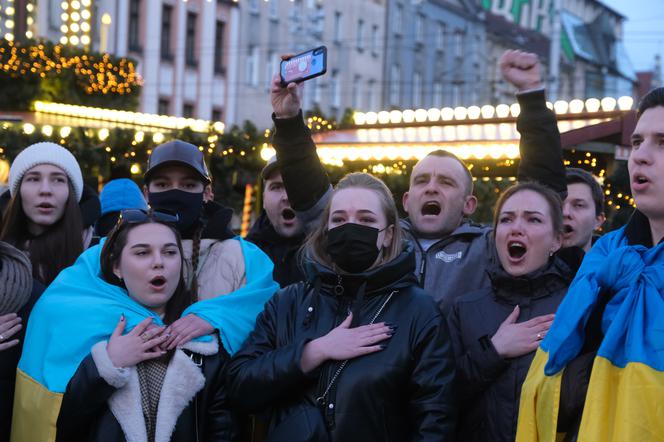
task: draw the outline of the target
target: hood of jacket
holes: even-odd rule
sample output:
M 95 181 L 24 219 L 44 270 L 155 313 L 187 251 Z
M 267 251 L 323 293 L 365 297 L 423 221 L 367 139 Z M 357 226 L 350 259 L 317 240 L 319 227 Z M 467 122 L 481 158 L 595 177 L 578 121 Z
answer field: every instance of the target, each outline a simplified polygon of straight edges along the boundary
M 236 236 L 231 229 L 230 225 L 232 218 L 233 210 L 214 201 L 203 203 L 203 208 L 201 213 L 200 222 L 203 226 L 203 230 L 201 238 L 206 239 L 213 239 L 222 240 L 230 239 Z M 183 239 L 187 237 L 187 235 L 183 235 Z M 191 239 L 190 235 L 187 239 Z

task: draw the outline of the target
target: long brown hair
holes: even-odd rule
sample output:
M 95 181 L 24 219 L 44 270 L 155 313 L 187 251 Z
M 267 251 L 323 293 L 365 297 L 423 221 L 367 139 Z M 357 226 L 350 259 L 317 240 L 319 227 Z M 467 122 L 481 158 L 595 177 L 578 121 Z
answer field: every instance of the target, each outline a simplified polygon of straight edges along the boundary
M 62 217 L 58 220 L 43 233 L 37 236 L 31 235 L 28 229 L 29 221 L 23 210 L 20 188 L 11 199 L 3 221 L 0 239 L 28 253 L 33 266 L 33 277 L 48 286 L 63 269 L 73 264 L 83 250 L 82 233 L 83 229 L 80 209 L 76 200 L 76 194 L 71 183 L 68 178 L 69 193 Z
M 340 190 L 352 188 L 359 188 L 374 191 L 379 198 L 383 212 L 387 220 L 387 226 L 394 226 L 391 246 L 382 249 L 379 258 L 372 268 L 377 267 L 393 260 L 402 252 L 404 235 L 399 224 L 399 215 L 391 191 L 381 180 L 369 174 L 356 172 L 348 174 L 338 182 L 328 203 L 319 219 L 319 223 L 308 237 L 303 247 L 304 254 L 310 259 L 330 267 L 335 267 L 325 249 L 331 203 L 334 196 Z
M 167 326 L 179 319 L 183 311 L 194 302 L 198 301 L 186 287 L 183 276 L 184 266 L 184 256 L 181 239 L 178 231 L 171 225 L 152 218 L 148 215 L 145 221 L 128 223 L 120 220 L 109 234 L 102 249 L 100 258 L 102 278 L 109 283 L 126 289 L 123 281 L 118 278 L 113 271 L 114 267 L 118 264 L 121 258 L 122 251 L 126 245 L 129 232 L 138 226 L 150 223 L 165 225 L 175 234 L 176 242 L 181 258 L 181 269 L 178 284 L 174 293 L 167 303 L 165 310 L 164 322 Z

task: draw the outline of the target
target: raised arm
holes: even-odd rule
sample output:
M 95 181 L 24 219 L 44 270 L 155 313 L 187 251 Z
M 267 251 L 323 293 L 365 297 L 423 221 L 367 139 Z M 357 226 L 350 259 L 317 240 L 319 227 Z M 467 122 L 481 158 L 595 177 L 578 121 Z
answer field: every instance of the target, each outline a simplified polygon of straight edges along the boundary
M 278 75 L 273 78 L 271 92 L 271 100 L 273 108 L 273 118 L 276 130 L 273 139 L 273 145 L 276 150 L 282 176 L 290 204 L 308 229 L 310 224 L 318 219 L 329 198 L 331 187 L 329 178 L 316 152 L 316 147 L 311 137 L 311 133 L 304 122 L 301 109 L 301 103 L 302 85 L 291 83 L 286 87 L 282 87 Z
M 517 129 L 521 135 L 520 142 L 520 152 L 521 158 L 518 170 L 518 181 L 536 181 L 547 186 L 557 192 L 564 199 L 567 193 L 565 174 L 560 136 L 555 115 L 546 105 L 545 91 L 541 79 L 541 66 L 535 54 L 512 50 L 508 50 L 501 56 L 500 63 L 501 72 L 504 79 L 517 88 L 517 97 L 520 107 L 520 113 L 517 119 Z

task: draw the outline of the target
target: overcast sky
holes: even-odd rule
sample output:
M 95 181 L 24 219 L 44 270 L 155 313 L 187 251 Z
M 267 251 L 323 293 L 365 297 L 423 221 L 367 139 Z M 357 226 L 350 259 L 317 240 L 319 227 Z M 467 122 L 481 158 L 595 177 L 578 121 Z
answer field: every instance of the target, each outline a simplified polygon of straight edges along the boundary
M 664 61 L 664 0 L 601 0 L 605 4 L 627 17 L 624 29 L 624 41 L 633 66 L 637 71 L 650 70 L 654 65 L 654 57 L 658 52 Z

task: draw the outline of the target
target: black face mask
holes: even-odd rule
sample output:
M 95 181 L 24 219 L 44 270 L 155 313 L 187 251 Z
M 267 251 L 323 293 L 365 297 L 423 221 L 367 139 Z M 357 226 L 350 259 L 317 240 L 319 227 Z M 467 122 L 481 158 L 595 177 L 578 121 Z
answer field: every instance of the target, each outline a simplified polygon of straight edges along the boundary
M 184 191 L 177 189 L 160 192 L 148 192 L 148 201 L 151 207 L 155 209 L 165 209 L 172 212 L 177 213 L 179 219 L 177 223 L 176 227 L 181 234 L 186 232 L 193 227 L 199 219 L 203 205 L 203 193 L 193 193 Z
M 381 230 L 373 227 L 352 223 L 347 223 L 329 230 L 327 236 L 326 251 L 334 263 L 340 268 L 350 273 L 359 273 L 368 269 L 376 260 L 379 254 L 379 250 L 377 246 L 377 241 L 378 235 Z

